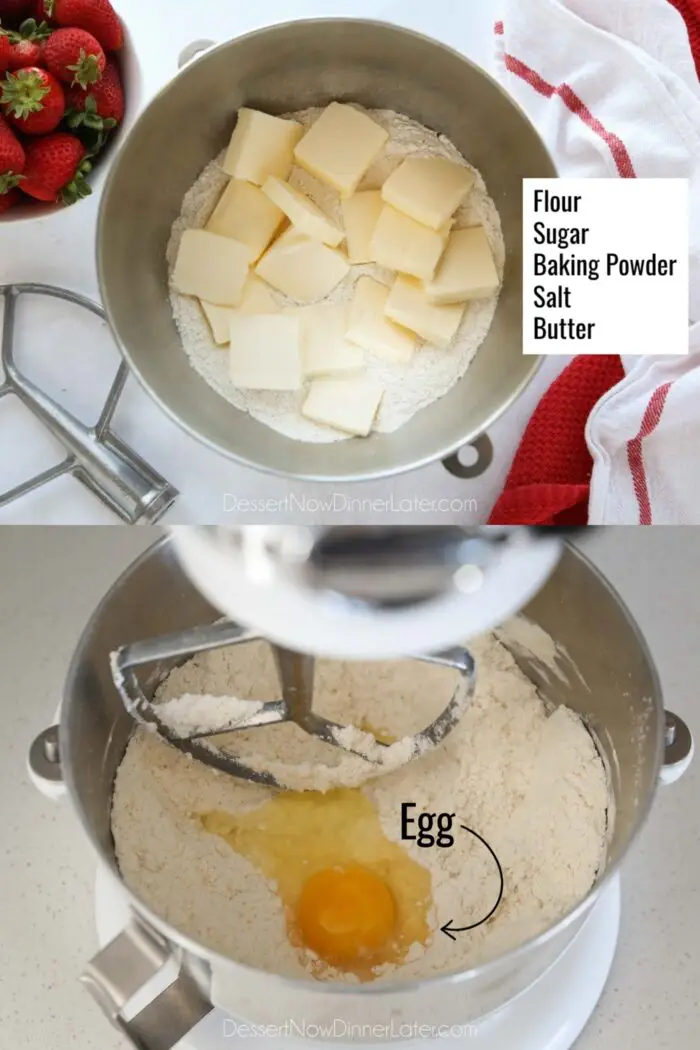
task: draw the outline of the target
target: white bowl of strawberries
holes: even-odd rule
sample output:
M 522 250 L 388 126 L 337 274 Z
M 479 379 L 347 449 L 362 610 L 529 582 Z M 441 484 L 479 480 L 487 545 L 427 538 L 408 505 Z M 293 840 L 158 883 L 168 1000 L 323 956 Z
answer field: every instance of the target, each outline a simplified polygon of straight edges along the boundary
M 109 0 L 0 0 L 0 222 L 24 220 L 66 208 L 89 195 L 101 179 L 107 158 L 122 130 L 135 67 L 123 26 Z

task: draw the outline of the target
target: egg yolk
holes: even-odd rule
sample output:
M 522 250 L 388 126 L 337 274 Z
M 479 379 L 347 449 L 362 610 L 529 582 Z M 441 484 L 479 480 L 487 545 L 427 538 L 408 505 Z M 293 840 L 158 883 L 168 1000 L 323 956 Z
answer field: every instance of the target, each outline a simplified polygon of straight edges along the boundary
M 430 934 L 429 913 L 432 906 L 431 872 L 410 857 L 401 844 L 386 838 L 376 807 L 361 789 L 338 789 L 327 792 L 281 792 L 260 806 L 236 814 L 214 811 L 197 814 L 205 830 L 220 837 L 270 881 L 282 904 L 289 943 L 302 953 L 302 964 L 315 979 L 326 980 L 329 969 L 355 975 L 360 981 L 374 981 L 378 966 L 401 965 L 414 944 L 425 944 Z
M 341 965 L 371 959 L 391 937 L 396 925 L 396 905 L 390 889 L 381 878 L 368 869 L 358 866 L 327 868 L 314 874 L 303 885 L 297 909 L 297 922 L 300 935 L 305 945 L 331 965 Z

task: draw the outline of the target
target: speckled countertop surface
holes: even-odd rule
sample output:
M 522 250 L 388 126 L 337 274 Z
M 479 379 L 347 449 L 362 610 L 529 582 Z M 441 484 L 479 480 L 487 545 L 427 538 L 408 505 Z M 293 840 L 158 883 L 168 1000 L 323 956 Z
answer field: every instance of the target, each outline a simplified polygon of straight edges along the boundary
M 157 535 L 156 530 L 7 528 L 0 530 L 0 659 L 5 683 L 0 740 L 0 818 L 4 834 L 0 858 L 0 1046 L 18 1050 L 124 1050 L 125 1046 L 78 984 L 77 977 L 96 945 L 92 916 L 93 858 L 66 803 L 50 803 L 31 786 L 25 772 L 26 751 L 34 735 L 52 722 L 67 664 L 79 632 L 99 599 L 121 569 Z M 700 1021 L 700 823 L 697 800 L 700 790 L 699 760 L 679 784 L 659 791 L 652 818 L 623 871 L 623 929 L 616 963 L 603 1000 L 576 1050 L 664 1050 L 696 1046 Z M 619 529 L 586 537 L 584 547 L 622 593 L 646 635 L 659 666 L 668 705 L 699 731 L 697 686 L 700 679 L 700 543 L 697 529 Z

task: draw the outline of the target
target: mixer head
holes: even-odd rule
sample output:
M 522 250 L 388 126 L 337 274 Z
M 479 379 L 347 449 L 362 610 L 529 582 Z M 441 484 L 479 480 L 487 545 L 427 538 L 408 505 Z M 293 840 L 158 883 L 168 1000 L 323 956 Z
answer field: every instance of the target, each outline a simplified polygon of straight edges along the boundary
M 494 628 L 519 611 L 541 589 L 558 562 L 562 547 L 561 535 L 550 530 L 492 527 L 329 527 L 249 526 L 234 528 L 210 527 L 176 527 L 170 530 L 177 555 L 194 585 L 224 614 L 278 644 L 297 651 L 344 659 L 384 659 L 442 650 Z
M 243 779 L 284 788 L 272 773 L 252 768 L 238 756 L 217 745 L 217 737 L 281 722 L 293 722 L 306 733 L 363 759 L 369 776 L 392 770 L 438 746 L 464 715 L 474 692 L 474 660 L 463 646 L 464 640 L 494 628 L 519 611 L 551 574 L 560 556 L 561 538 L 550 533 L 546 538 L 536 530 L 491 528 L 313 528 L 252 526 L 230 529 L 215 527 L 176 527 L 171 530 L 174 549 L 196 587 L 228 619 L 169 636 L 132 643 L 111 654 L 113 680 L 126 707 L 134 719 L 200 761 Z M 407 657 L 448 667 L 457 672 L 454 694 L 442 714 L 420 732 L 388 745 L 360 728 L 336 724 L 313 713 L 315 657 L 372 660 Z M 264 639 L 272 645 L 282 696 L 241 710 L 239 701 L 230 697 L 230 707 L 215 697 L 220 722 L 176 731 L 162 717 L 163 711 L 145 695 L 138 672 L 142 667 L 164 665 L 210 650 Z

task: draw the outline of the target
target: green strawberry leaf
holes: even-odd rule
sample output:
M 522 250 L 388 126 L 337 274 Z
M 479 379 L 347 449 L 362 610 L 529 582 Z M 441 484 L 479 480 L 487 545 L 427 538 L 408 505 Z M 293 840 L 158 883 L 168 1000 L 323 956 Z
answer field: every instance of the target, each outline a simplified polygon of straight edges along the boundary
M 86 157 L 81 164 L 71 182 L 67 184 L 59 194 L 58 201 L 66 205 L 71 205 L 88 196 L 92 193 L 92 189 L 87 181 L 87 177 L 92 169 L 92 165 Z
M 87 88 L 89 84 L 95 83 L 101 79 L 102 73 L 99 63 L 98 56 L 93 54 L 87 54 L 84 49 L 81 49 L 78 61 L 76 64 L 65 67 L 74 74 L 72 86 L 78 85 L 83 88 Z
M 25 176 L 10 171 L 0 175 L 0 195 L 3 195 L 18 186 L 21 181 Z
M 0 103 L 7 107 L 14 117 L 18 119 L 25 119 L 32 113 L 41 112 L 43 108 L 43 100 L 50 89 L 39 74 L 27 69 L 23 69 L 14 74 L 7 73 L 0 94 Z
M 52 30 L 44 20 L 39 25 L 33 17 L 22 22 L 17 31 L 9 34 L 16 42 L 23 40 L 37 41 L 48 38 L 51 34 Z
M 88 151 L 87 158 L 94 158 L 103 150 L 109 138 L 111 129 L 105 127 L 99 130 L 83 124 L 76 130 L 83 144 Z M 105 120 L 105 125 L 109 122 Z

